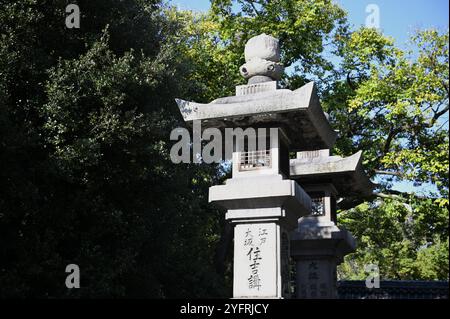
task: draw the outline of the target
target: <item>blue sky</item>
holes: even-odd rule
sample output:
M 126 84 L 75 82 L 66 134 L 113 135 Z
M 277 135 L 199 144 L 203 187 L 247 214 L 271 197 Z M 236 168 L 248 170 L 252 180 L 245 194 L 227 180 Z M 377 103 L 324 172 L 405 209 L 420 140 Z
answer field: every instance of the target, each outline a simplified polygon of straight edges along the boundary
M 348 12 L 350 23 L 357 27 L 364 25 L 367 14 L 365 11 L 366 6 L 370 4 L 377 4 L 380 10 L 380 26 L 384 34 L 393 37 L 396 41 L 397 45 L 403 45 L 408 39 L 410 34 L 418 29 L 434 27 L 441 29 L 447 28 L 449 24 L 449 5 L 448 0 L 359 0 L 338 0 L 337 2 Z
M 378 6 L 380 15 L 379 14 L 380 28 L 385 35 L 393 37 L 397 46 L 404 48 L 411 34 L 418 29 L 435 28 L 443 30 L 449 27 L 449 0 L 334 0 L 344 8 L 348 13 L 348 19 L 350 23 L 355 29 L 365 24 L 365 20 L 369 13 L 366 13 L 366 7 L 370 4 L 374 4 Z M 210 5 L 210 0 L 170 0 L 172 4 L 176 5 L 181 9 L 187 9 L 197 11 L 205 11 L 209 9 Z M 424 185 L 421 187 L 413 187 L 412 183 L 406 182 L 394 183 L 394 189 L 401 191 L 424 193 L 435 190 L 429 185 Z
M 364 24 L 367 14 L 364 10 L 368 4 L 375 4 L 379 6 L 380 10 L 380 19 L 381 27 L 386 34 L 400 40 L 406 40 L 408 33 L 417 28 L 423 28 L 432 27 L 444 28 L 448 27 L 449 4 L 447 0 L 336 0 L 334 1 L 342 6 L 349 14 L 349 21 L 356 26 Z M 177 5 L 183 9 L 189 9 L 199 11 L 206 11 L 210 6 L 210 0 L 170 0 L 171 3 Z
M 380 26 L 385 35 L 392 36 L 396 41 L 397 45 L 402 46 L 408 39 L 410 34 L 416 29 L 434 27 L 441 29 L 447 28 L 449 24 L 449 4 L 448 0 L 336 0 L 334 1 L 342 6 L 348 13 L 350 23 L 356 27 L 363 25 L 368 14 L 365 10 L 367 5 L 372 4 L 376 4 L 380 10 Z M 199 11 L 206 11 L 210 6 L 210 0 L 171 0 L 170 2 L 178 6 L 182 9 L 187 9 Z

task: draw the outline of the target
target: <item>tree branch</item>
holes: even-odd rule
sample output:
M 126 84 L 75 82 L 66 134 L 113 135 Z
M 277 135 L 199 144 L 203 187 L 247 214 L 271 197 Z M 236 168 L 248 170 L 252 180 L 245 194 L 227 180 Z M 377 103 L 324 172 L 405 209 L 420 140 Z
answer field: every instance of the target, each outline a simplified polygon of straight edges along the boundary
M 354 91 L 356 90 L 356 86 L 352 81 L 352 79 L 350 75 L 351 75 L 351 71 L 350 70 L 347 74 L 347 75 L 346 79 L 347 83 L 352 90 Z
M 365 202 L 370 202 L 376 199 L 376 198 L 389 199 L 397 200 L 403 202 L 408 200 L 405 198 L 412 196 L 418 199 L 427 199 L 428 197 L 419 195 L 412 193 L 402 192 L 394 190 L 384 190 L 381 192 L 375 192 L 369 196 L 359 196 L 347 197 L 336 204 L 340 210 L 346 210 L 351 209 Z
M 397 129 L 396 131 L 392 125 L 391 128 L 387 138 L 385 142 L 385 144 L 383 150 L 383 156 L 387 154 L 389 151 L 392 141 L 397 133 Z
M 252 7 L 256 14 L 256 15 L 260 16 L 261 15 L 259 11 L 257 10 L 255 5 L 254 2 L 254 1 L 249 0 L 248 2 L 250 3 Z
M 391 199 L 401 201 L 405 201 L 405 199 L 401 196 L 393 194 L 388 194 L 380 192 L 381 193 L 374 193 L 375 196 L 378 197 L 386 199 Z
M 439 118 L 440 117 L 446 113 L 448 110 L 449 112 L 449 106 L 448 104 L 445 108 L 438 112 L 435 112 L 434 116 L 433 117 L 433 123 L 437 121 Z

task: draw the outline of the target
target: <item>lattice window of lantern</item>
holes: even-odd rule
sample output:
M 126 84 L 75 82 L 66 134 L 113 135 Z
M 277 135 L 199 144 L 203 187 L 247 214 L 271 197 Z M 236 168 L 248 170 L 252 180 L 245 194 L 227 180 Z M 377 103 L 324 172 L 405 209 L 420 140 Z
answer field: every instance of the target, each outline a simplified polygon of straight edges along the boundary
M 311 215 L 314 216 L 321 216 L 325 215 L 325 208 L 324 197 L 313 197 L 312 199 L 311 197 L 312 203 L 312 210 Z
M 268 150 L 261 150 L 245 152 L 240 152 L 240 157 L 239 170 L 242 171 L 258 169 L 265 168 L 271 168 L 271 153 L 270 149 Z

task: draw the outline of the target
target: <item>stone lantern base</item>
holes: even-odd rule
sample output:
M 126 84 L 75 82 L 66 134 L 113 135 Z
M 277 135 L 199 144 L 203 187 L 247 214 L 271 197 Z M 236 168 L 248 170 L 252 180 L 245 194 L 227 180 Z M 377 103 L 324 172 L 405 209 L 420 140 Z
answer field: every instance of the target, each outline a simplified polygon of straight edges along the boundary
M 342 262 L 345 255 L 355 250 L 356 245 L 354 239 L 349 232 L 339 229 L 333 222 L 317 224 L 311 222 L 299 223 L 299 229 L 292 234 L 292 239 L 290 243 L 291 249 L 291 255 L 296 263 L 296 273 L 297 299 L 332 299 L 337 298 L 337 285 L 336 266 Z

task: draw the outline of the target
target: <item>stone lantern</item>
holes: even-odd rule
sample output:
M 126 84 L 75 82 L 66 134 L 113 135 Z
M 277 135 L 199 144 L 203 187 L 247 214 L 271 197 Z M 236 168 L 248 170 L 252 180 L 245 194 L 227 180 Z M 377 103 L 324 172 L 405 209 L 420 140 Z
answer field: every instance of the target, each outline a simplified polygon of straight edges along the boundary
M 337 134 L 332 129 L 321 107 L 314 83 L 309 83 L 294 91 L 280 88 L 278 82 L 284 69 L 280 61 L 280 47 L 277 39 L 264 33 L 249 40 L 245 48 L 245 63 L 240 69 L 241 75 L 248 80 L 248 84 L 237 86 L 235 96 L 223 97 L 206 104 L 177 100 L 180 111 L 187 125 L 193 127 L 195 121 L 201 121 L 201 129 L 216 128 L 227 135 L 228 130 L 234 129 L 232 141 L 232 176 L 222 185 L 212 186 L 209 191 L 209 201 L 226 209 L 225 217 L 234 227 L 233 298 L 291 298 L 289 259 L 292 254 L 291 242 L 298 248 L 297 240 L 299 225 L 316 214 L 314 221 L 326 222 L 333 220 L 333 208 L 337 191 L 332 183 L 315 184 L 307 182 L 303 188 L 303 167 L 292 161 L 291 155 L 332 148 Z
M 355 240 L 348 231 L 337 227 L 336 208 L 336 201 L 338 196 L 361 195 L 370 195 L 373 185 L 364 172 L 361 163 L 363 153 L 359 152 L 349 157 L 330 156 L 330 149 L 321 149 L 321 150 L 297 152 L 297 158 L 291 160 L 290 177 L 298 181 L 312 198 L 313 205 L 311 214 L 300 218 L 297 230 L 291 236 L 291 255 L 296 261 L 296 278 L 297 298 L 321 298 L 326 299 L 337 298 L 337 284 L 336 267 L 343 261 L 343 257 L 354 250 L 356 246 Z

